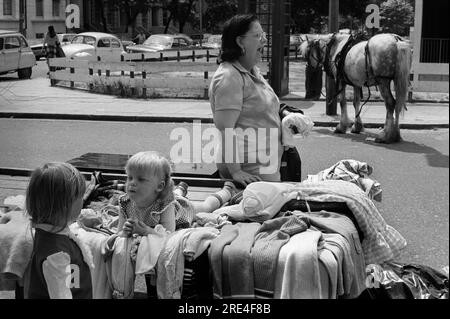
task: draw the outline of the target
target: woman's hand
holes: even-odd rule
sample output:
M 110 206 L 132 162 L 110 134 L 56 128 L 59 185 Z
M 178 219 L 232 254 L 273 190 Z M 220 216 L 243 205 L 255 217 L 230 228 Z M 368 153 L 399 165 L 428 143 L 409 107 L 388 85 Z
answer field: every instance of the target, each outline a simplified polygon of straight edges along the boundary
M 243 185 L 244 187 L 253 182 L 260 181 L 261 181 L 261 178 L 259 177 L 260 176 L 252 175 L 241 170 L 232 174 L 232 176 L 233 180 Z

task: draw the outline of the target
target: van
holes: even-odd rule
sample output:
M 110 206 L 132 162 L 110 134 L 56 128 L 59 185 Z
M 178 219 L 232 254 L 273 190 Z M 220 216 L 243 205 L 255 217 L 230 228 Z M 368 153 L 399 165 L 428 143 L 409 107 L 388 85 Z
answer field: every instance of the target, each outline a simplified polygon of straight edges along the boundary
M 29 79 L 32 74 L 32 67 L 37 64 L 34 54 L 23 35 L 19 32 L 4 30 L 0 30 L 0 75 L 12 72 L 18 72 L 18 77 L 21 79 Z

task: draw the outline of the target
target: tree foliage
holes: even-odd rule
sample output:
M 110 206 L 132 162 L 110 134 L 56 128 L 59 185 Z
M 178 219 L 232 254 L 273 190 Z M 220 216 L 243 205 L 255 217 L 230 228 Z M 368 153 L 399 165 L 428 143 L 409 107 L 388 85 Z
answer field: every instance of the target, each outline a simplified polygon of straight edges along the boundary
M 339 0 L 339 29 L 346 28 L 361 31 L 365 29 L 365 21 L 367 14 L 365 10 L 368 4 L 373 3 L 377 4 L 380 8 L 380 25 L 383 32 L 392 32 L 402 34 L 408 34 L 409 28 L 413 23 L 414 15 L 413 10 L 414 0 Z M 324 33 L 328 32 L 328 14 L 329 0 L 292 0 L 291 11 L 292 20 L 294 24 L 293 28 L 294 32 L 305 33 Z
M 388 0 L 381 3 L 380 8 L 380 26 L 383 32 L 395 33 L 402 36 L 409 35 L 409 29 L 414 23 L 414 10 L 412 5 L 410 1 L 402 0 Z
M 224 22 L 230 18 L 237 13 L 237 7 L 238 5 L 237 0 L 205 0 L 207 7 L 203 16 L 203 25 L 205 29 L 212 33 L 220 33 Z

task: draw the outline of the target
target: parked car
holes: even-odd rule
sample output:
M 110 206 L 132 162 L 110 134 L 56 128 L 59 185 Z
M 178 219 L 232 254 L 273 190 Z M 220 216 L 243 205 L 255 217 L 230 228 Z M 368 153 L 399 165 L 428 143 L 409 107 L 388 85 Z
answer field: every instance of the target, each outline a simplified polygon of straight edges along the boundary
M 44 40 L 45 39 L 38 39 L 34 40 L 29 40 L 30 46 L 36 58 L 36 60 L 40 60 L 43 57 L 45 57 L 45 53 L 43 44 Z M 62 34 L 57 34 L 59 42 L 61 43 L 61 47 L 62 46 L 66 45 L 72 42 L 70 41 L 78 34 L 74 33 L 60 33 Z
M 4 74 L 12 72 L 17 72 L 20 79 L 27 79 L 31 77 L 32 73 L 32 67 L 37 64 L 35 57 L 24 36 L 20 33 L 14 31 L 0 30 L 0 74 Z
M 221 48 L 222 36 L 221 34 L 213 34 L 215 35 L 210 35 L 207 40 L 207 41 L 202 44 L 202 47 L 206 48 L 215 49 L 219 49 Z
M 186 35 L 182 34 L 178 34 L 174 35 L 170 34 L 154 34 L 149 37 L 144 43 L 140 45 L 136 45 L 128 47 L 127 51 L 131 53 L 137 53 L 156 52 L 169 50 L 188 49 L 193 48 L 193 42 L 191 38 Z
M 62 48 L 67 58 L 96 61 L 99 56 L 100 60 L 109 62 L 121 60 L 121 55 L 125 53 L 122 43 L 117 37 L 111 34 L 98 32 L 85 32 L 77 35 L 72 39 L 71 43 L 64 46 Z

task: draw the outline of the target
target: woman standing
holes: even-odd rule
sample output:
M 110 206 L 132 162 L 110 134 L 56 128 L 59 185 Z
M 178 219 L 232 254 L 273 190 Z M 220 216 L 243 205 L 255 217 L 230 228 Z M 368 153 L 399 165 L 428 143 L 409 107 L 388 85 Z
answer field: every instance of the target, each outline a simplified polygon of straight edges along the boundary
M 60 48 L 60 43 L 57 35 L 52 25 L 51 24 L 48 28 L 48 32 L 46 34 L 43 45 L 44 49 L 46 53 L 46 57 L 48 66 L 49 66 L 49 59 L 52 58 L 57 57 L 58 49 L 59 46 Z M 50 66 L 49 69 L 50 71 Z
M 276 94 L 261 74 L 256 65 L 261 61 L 265 44 L 267 40 L 261 25 L 255 15 L 236 15 L 225 23 L 222 35 L 222 43 L 220 59 L 220 64 L 212 79 L 209 90 L 210 101 L 215 125 L 222 134 L 222 144 L 220 155 L 217 159 L 217 167 L 222 178 L 231 178 L 245 186 L 252 182 L 261 180 L 266 181 L 280 181 L 280 162 L 283 151 L 281 143 L 281 122 L 279 113 L 280 103 Z M 231 138 L 237 145 L 237 153 L 235 147 L 229 147 Z

